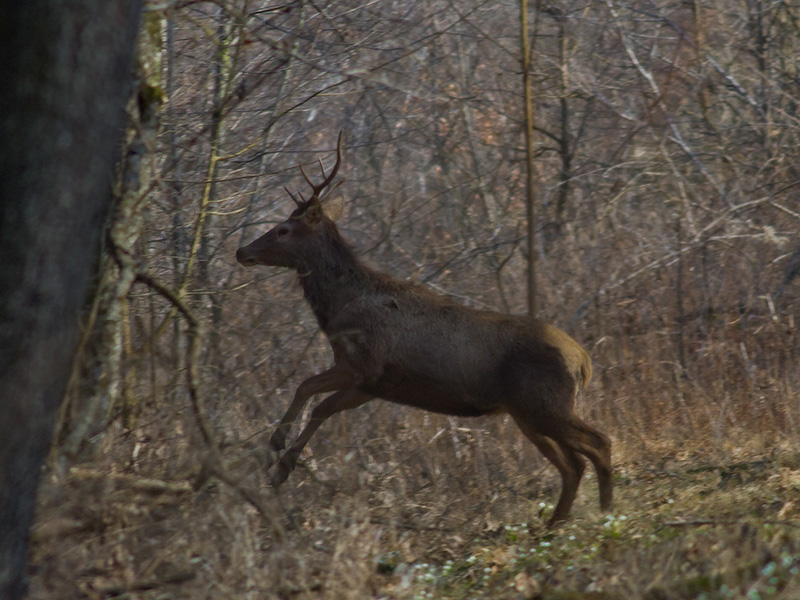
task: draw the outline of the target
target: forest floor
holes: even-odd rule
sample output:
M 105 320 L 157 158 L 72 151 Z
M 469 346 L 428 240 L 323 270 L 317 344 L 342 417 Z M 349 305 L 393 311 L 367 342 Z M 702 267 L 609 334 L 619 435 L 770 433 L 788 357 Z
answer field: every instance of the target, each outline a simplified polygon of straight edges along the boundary
M 126 474 L 100 463 L 74 467 L 66 477 L 44 484 L 33 538 L 31 599 L 107 598 L 233 598 L 532 599 L 784 599 L 800 599 L 800 453 L 787 445 L 713 458 L 706 450 L 675 447 L 645 460 L 620 460 L 615 466 L 615 509 L 607 515 L 598 511 L 596 478 L 589 468 L 569 521 L 549 531 L 544 525 L 558 490 L 558 477 L 550 467 L 534 475 L 546 483 L 535 494 L 514 494 L 515 484 L 485 493 L 469 514 L 460 509 L 458 494 L 432 486 L 402 499 L 405 506 L 386 509 L 392 502 L 388 488 L 364 482 L 346 491 L 306 476 L 298 489 L 314 490 L 313 500 L 288 493 L 272 504 L 285 528 L 285 540 L 278 541 L 263 518 L 228 487 L 214 483 L 195 493 L 186 481 L 171 482 Z

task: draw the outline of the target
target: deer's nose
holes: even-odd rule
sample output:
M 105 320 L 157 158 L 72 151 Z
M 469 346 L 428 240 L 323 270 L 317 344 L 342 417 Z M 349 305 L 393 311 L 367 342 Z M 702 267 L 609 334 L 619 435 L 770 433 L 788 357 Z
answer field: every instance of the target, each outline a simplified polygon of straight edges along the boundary
M 243 266 L 248 267 L 256 265 L 256 261 L 250 252 L 248 252 L 246 248 L 239 248 L 236 252 L 236 260 Z

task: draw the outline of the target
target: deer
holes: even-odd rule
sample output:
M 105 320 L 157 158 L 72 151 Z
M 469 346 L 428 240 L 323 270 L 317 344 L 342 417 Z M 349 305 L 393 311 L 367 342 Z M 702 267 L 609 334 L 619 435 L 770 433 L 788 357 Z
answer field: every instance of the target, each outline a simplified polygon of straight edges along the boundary
M 528 439 L 561 474 L 561 492 L 547 527 L 566 520 L 573 504 L 588 458 L 597 472 L 601 510 L 612 508 L 611 444 L 609 438 L 577 417 L 573 411 L 577 394 L 590 383 L 593 368 L 588 353 L 566 332 L 538 319 L 471 308 L 415 283 L 399 280 L 365 265 L 340 233 L 336 224 L 344 204 L 330 193 L 342 159 L 342 132 L 337 141 L 335 165 L 327 176 L 321 160 L 322 181 L 315 184 L 299 164 L 302 175 L 312 190 L 308 200 L 285 189 L 296 205 L 289 218 L 236 252 L 236 259 L 242 267 L 265 266 L 296 270 L 303 293 L 333 352 L 333 366 L 300 382 L 288 409 L 270 436 L 268 470 L 278 462 L 270 482 L 276 488 L 285 482 L 310 438 L 330 416 L 380 399 L 441 414 L 462 417 L 508 414 Z M 313 408 L 305 426 L 287 450 L 285 442 L 293 424 L 312 396 L 329 394 Z

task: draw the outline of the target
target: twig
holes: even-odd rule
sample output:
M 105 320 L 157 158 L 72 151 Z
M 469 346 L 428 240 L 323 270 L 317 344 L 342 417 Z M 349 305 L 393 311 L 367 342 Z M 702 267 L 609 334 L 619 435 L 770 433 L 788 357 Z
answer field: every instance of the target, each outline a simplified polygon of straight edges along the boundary
M 136 280 L 147 285 L 170 302 L 177 311 L 186 319 L 188 326 L 189 347 L 187 354 L 187 385 L 194 416 L 208 451 L 194 486 L 196 490 L 205 483 L 209 477 L 213 476 L 235 489 L 242 497 L 256 509 L 270 526 L 275 536 L 281 541 L 285 536 L 282 526 L 270 513 L 256 492 L 240 485 L 227 471 L 223 466 L 219 445 L 216 441 L 212 429 L 203 412 L 199 373 L 199 369 L 202 333 L 202 324 L 179 295 L 144 271 L 138 270 L 136 274 Z
M 187 354 L 187 385 L 195 418 L 204 440 L 209 448 L 218 453 L 219 446 L 215 441 L 212 430 L 202 411 L 201 404 L 201 395 L 199 381 L 199 360 L 201 348 L 202 330 L 202 325 L 188 306 L 174 291 L 159 282 L 147 273 L 140 270 L 136 272 L 136 280 L 147 285 L 166 299 L 181 313 L 188 323 L 189 348 Z
M 153 590 L 166 585 L 173 584 L 182 583 L 193 579 L 196 575 L 195 571 L 183 570 L 158 579 L 144 579 L 135 581 L 125 584 L 111 584 L 107 586 L 101 586 L 95 590 L 106 596 L 113 597 L 123 595 L 129 592 Z
M 694 519 L 696 520 L 678 521 L 667 521 L 660 524 L 660 527 L 696 527 L 708 525 L 726 525 L 737 524 L 750 521 L 747 519 Z M 785 525 L 795 527 L 800 527 L 800 522 L 787 520 L 763 519 L 759 519 L 757 523 L 776 525 Z
M 395 520 L 373 515 L 369 515 L 369 524 L 388 526 L 393 526 L 402 529 L 412 531 L 420 531 L 446 533 L 454 533 L 460 531 L 457 528 L 443 525 L 435 526 L 425 525 L 421 525 L 405 519 L 399 519 Z
M 89 469 L 77 467 L 70 468 L 70 476 L 79 479 L 111 479 L 126 483 L 134 490 L 155 494 L 170 493 L 174 494 L 191 493 L 192 489 L 188 482 L 182 481 L 168 481 L 151 478 L 140 477 L 121 473 L 110 473 Z
M 203 464 L 201 475 L 194 487 L 198 488 L 198 483 L 204 482 L 209 477 L 215 477 L 232 488 L 246 501 L 251 504 L 270 526 L 275 537 L 279 540 L 283 540 L 285 536 L 284 530 L 280 523 L 273 517 L 257 491 L 251 489 L 240 484 L 224 467 L 219 459 L 218 455 L 212 453 L 207 456 Z
M 773 205 L 768 196 L 729 207 L 725 212 L 697 232 L 687 244 L 678 250 L 666 254 L 633 271 L 624 277 L 601 288 L 595 294 L 602 295 L 611 290 L 622 286 L 645 273 L 670 265 L 681 256 L 691 253 L 714 239 L 710 236 L 714 229 L 729 217 L 740 211 L 768 204 Z

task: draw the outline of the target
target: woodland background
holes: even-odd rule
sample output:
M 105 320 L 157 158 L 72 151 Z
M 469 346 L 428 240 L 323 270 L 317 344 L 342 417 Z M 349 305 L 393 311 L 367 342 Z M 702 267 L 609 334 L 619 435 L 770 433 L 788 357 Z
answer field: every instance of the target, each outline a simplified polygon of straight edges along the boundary
M 115 203 L 93 293 L 84 310 L 81 345 L 58 424 L 34 533 L 32 597 L 54 597 L 502 597 L 568 597 L 693 597 L 776 597 L 796 593 L 800 538 L 794 526 L 774 532 L 797 516 L 789 497 L 800 490 L 800 343 L 796 332 L 800 303 L 800 4 L 765 0 L 542 1 L 529 4 L 535 129 L 535 227 L 538 316 L 570 332 L 592 355 L 596 375 L 578 411 L 613 438 L 621 519 L 596 514 L 596 490 L 590 474 L 564 535 L 543 533 L 542 520 L 558 490 L 558 476 L 506 419 L 452 419 L 376 402 L 331 420 L 317 434 L 279 496 L 262 468 L 267 438 L 301 380 L 331 364 L 329 349 L 291 273 L 266 268 L 244 270 L 235 263 L 234 251 L 286 217 L 293 205 L 282 188 L 305 189 L 297 165 L 331 164 L 339 130 L 344 132 L 342 231 L 368 264 L 479 308 L 526 313 L 526 175 L 518 1 L 184 1 L 146 4 L 124 158 L 116 174 Z M 676 518 L 698 521 L 724 517 L 732 525 L 712 537 L 674 536 Z M 643 575 L 642 552 L 664 567 L 661 580 Z M 747 545 L 744 559 L 707 558 Z M 704 557 L 712 562 L 689 575 L 682 568 Z M 549 550 L 519 557 L 518 544 Z

